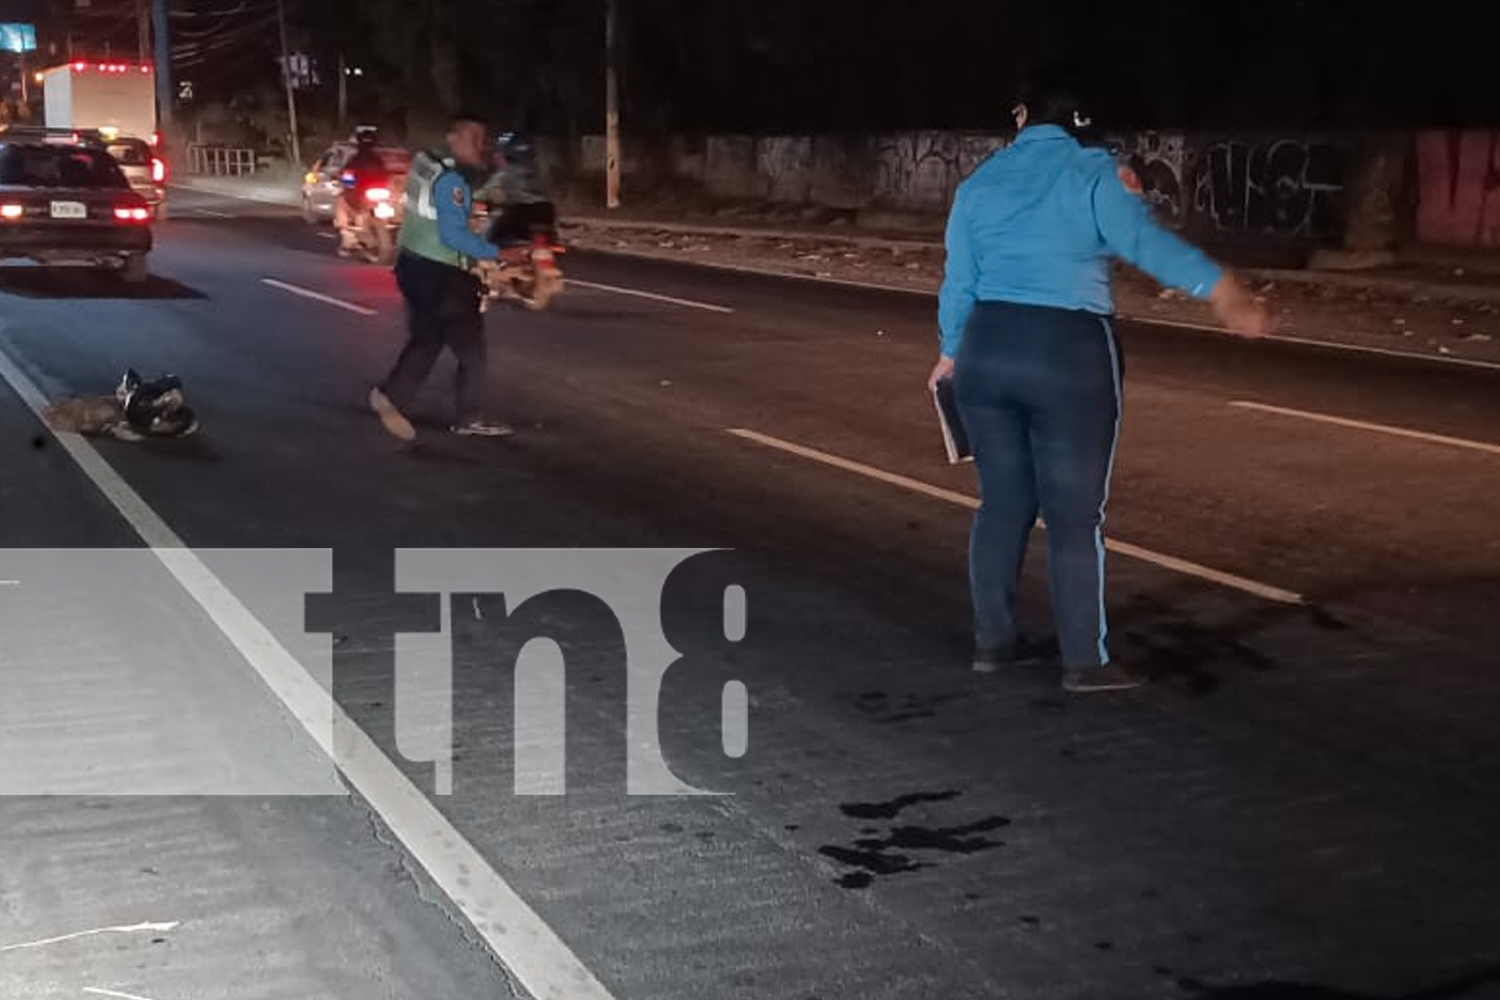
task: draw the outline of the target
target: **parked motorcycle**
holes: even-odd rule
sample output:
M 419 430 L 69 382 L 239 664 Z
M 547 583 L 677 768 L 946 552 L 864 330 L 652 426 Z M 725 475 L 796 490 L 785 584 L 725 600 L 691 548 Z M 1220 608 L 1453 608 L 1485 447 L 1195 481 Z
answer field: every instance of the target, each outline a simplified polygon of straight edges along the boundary
M 394 263 L 401 220 L 402 200 L 396 196 L 389 181 L 372 184 L 362 189 L 357 188 L 351 174 L 343 178 L 346 191 L 353 195 L 349 200 L 349 222 L 344 232 L 340 232 L 340 245 L 371 263 L 389 267 Z

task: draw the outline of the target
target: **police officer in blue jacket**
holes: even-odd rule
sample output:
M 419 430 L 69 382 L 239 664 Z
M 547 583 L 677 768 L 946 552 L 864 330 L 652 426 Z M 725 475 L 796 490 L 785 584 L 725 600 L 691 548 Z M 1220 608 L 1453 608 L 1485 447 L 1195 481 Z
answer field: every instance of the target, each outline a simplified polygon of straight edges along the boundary
M 1110 257 L 1122 257 L 1162 283 L 1211 302 L 1222 323 L 1237 334 L 1262 335 L 1268 330 L 1264 311 L 1231 274 L 1157 223 L 1128 171 L 1120 168 L 1106 150 L 1085 147 L 1078 137 L 1090 124 L 1077 100 L 1056 91 L 1016 107 L 1017 138 L 979 167 L 957 190 L 946 231 L 947 264 L 939 301 L 940 357 L 929 378 L 929 388 L 950 377 L 974 456 L 981 497 L 970 540 L 970 574 L 975 622 L 975 670 L 987 672 L 1022 658 L 1013 611 L 1019 576 L 1031 530 L 1040 513 L 1048 535 L 1052 602 L 1067 691 L 1097 691 L 1136 687 L 1144 678 L 1109 655 L 1104 597 L 1104 519 L 1122 412 L 1121 359 L 1112 321 Z
M 500 249 L 471 230 L 472 189 L 468 174 L 482 172 L 486 163 L 487 130 L 483 119 L 472 113 L 457 113 L 451 120 L 443 148 L 419 151 L 413 158 L 408 175 L 395 276 L 408 310 L 408 340 L 387 377 L 370 392 L 369 402 L 390 434 L 408 441 L 417 433 L 405 412 L 445 348 L 453 351 L 457 362 L 455 382 L 457 419 L 452 431 L 465 435 L 502 436 L 513 432 L 509 426 L 483 417 L 488 371 L 484 321 L 480 308 L 482 288 L 471 267 L 475 261 L 500 259 Z

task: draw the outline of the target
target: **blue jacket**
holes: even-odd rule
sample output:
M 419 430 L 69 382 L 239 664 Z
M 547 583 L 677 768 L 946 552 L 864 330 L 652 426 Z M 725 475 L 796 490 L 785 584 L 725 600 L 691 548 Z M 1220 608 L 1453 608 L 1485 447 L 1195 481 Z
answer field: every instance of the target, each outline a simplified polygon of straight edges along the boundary
M 437 179 L 433 187 L 433 203 L 435 207 L 440 238 L 449 249 L 478 260 L 494 260 L 498 252 L 497 248 L 471 229 L 469 223 L 473 195 L 469 183 L 458 170 L 448 170 Z
M 1221 277 L 1221 267 L 1158 223 L 1144 199 L 1126 187 L 1116 163 L 1106 150 L 1086 148 L 1061 127 L 1043 125 L 1024 128 L 1012 145 L 994 154 L 958 187 L 947 228 L 946 275 L 938 298 L 942 356 L 955 358 L 975 302 L 989 300 L 1049 306 L 1108 315 L 1113 312 L 1109 267 L 1111 256 L 1121 257 L 1164 284 L 1205 299 Z

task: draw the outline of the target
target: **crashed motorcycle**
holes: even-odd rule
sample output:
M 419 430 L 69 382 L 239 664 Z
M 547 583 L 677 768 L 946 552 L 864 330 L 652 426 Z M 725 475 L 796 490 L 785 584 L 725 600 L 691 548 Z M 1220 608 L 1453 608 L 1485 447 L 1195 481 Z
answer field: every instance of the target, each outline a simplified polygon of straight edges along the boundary
M 389 180 L 379 181 L 360 186 L 352 174 L 345 174 L 342 178 L 347 209 L 347 224 L 339 234 L 341 253 L 356 255 L 371 263 L 387 266 L 394 264 L 402 213 L 402 199 L 396 196 Z

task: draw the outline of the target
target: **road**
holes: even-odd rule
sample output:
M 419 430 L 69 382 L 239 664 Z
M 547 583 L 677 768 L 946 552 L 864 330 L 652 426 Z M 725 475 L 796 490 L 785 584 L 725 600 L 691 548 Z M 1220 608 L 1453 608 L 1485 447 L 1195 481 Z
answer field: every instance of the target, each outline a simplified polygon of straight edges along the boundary
M 180 192 L 140 290 L 82 273 L 0 270 L 0 490 L 14 654 L 8 658 L 0 882 L 0 992 L 9 997 L 536 997 L 695 998 L 1500 996 L 1500 695 L 1493 635 L 1500 594 L 1500 537 L 1488 528 L 1500 490 L 1500 371 L 1125 325 L 1127 409 L 1110 508 L 1112 642 L 1157 677 L 1138 693 L 1065 696 L 1053 666 L 977 676 L 968 669 L 965 557 L 973 472 L 946 464 L 923 383 L 934 353 L 933 304 L 921 297 L 602 256 L 568 256 L 569 291 L 552 312 L 489 314 L 496 412 L 519 432 L 499 441 L 446 436 L 449 361 L 427 387 L 413 445 L 385 436 L 363 399 L 402 343 L 401 303 L 387 271 L 336 259 L 331 241 L 283 209 Z M 136 444 L 48 435 L 30 407 L 44 397 L 109 392 L 127 367 L 181 375 L 203 430 L 188 441 Z M 451 652 L 453 757 L 442 767 L 442 714 L 399 716 L 424 690 L 415 649 Z M 1047 635 L 1045 531 L 1026 572 L 1025 624 Z M 655 629 L 686 659 L 663 678 L 658 712 L 636 681 L 664 656 Z M 435 550 L 453 585 L 413 579 L 399 549 Z M 566 690 L 567 745 L 548 743 L 548 694 Z M 312 711 L 307 676 L 330 686 L 340 710 L 321 722 Z M 734 680 L 747 692 L 748 746 L 733 740 Z M 713 795 L 662 794 L 667 778 Z M 653 728 L 668 772 L 649 768 Z

